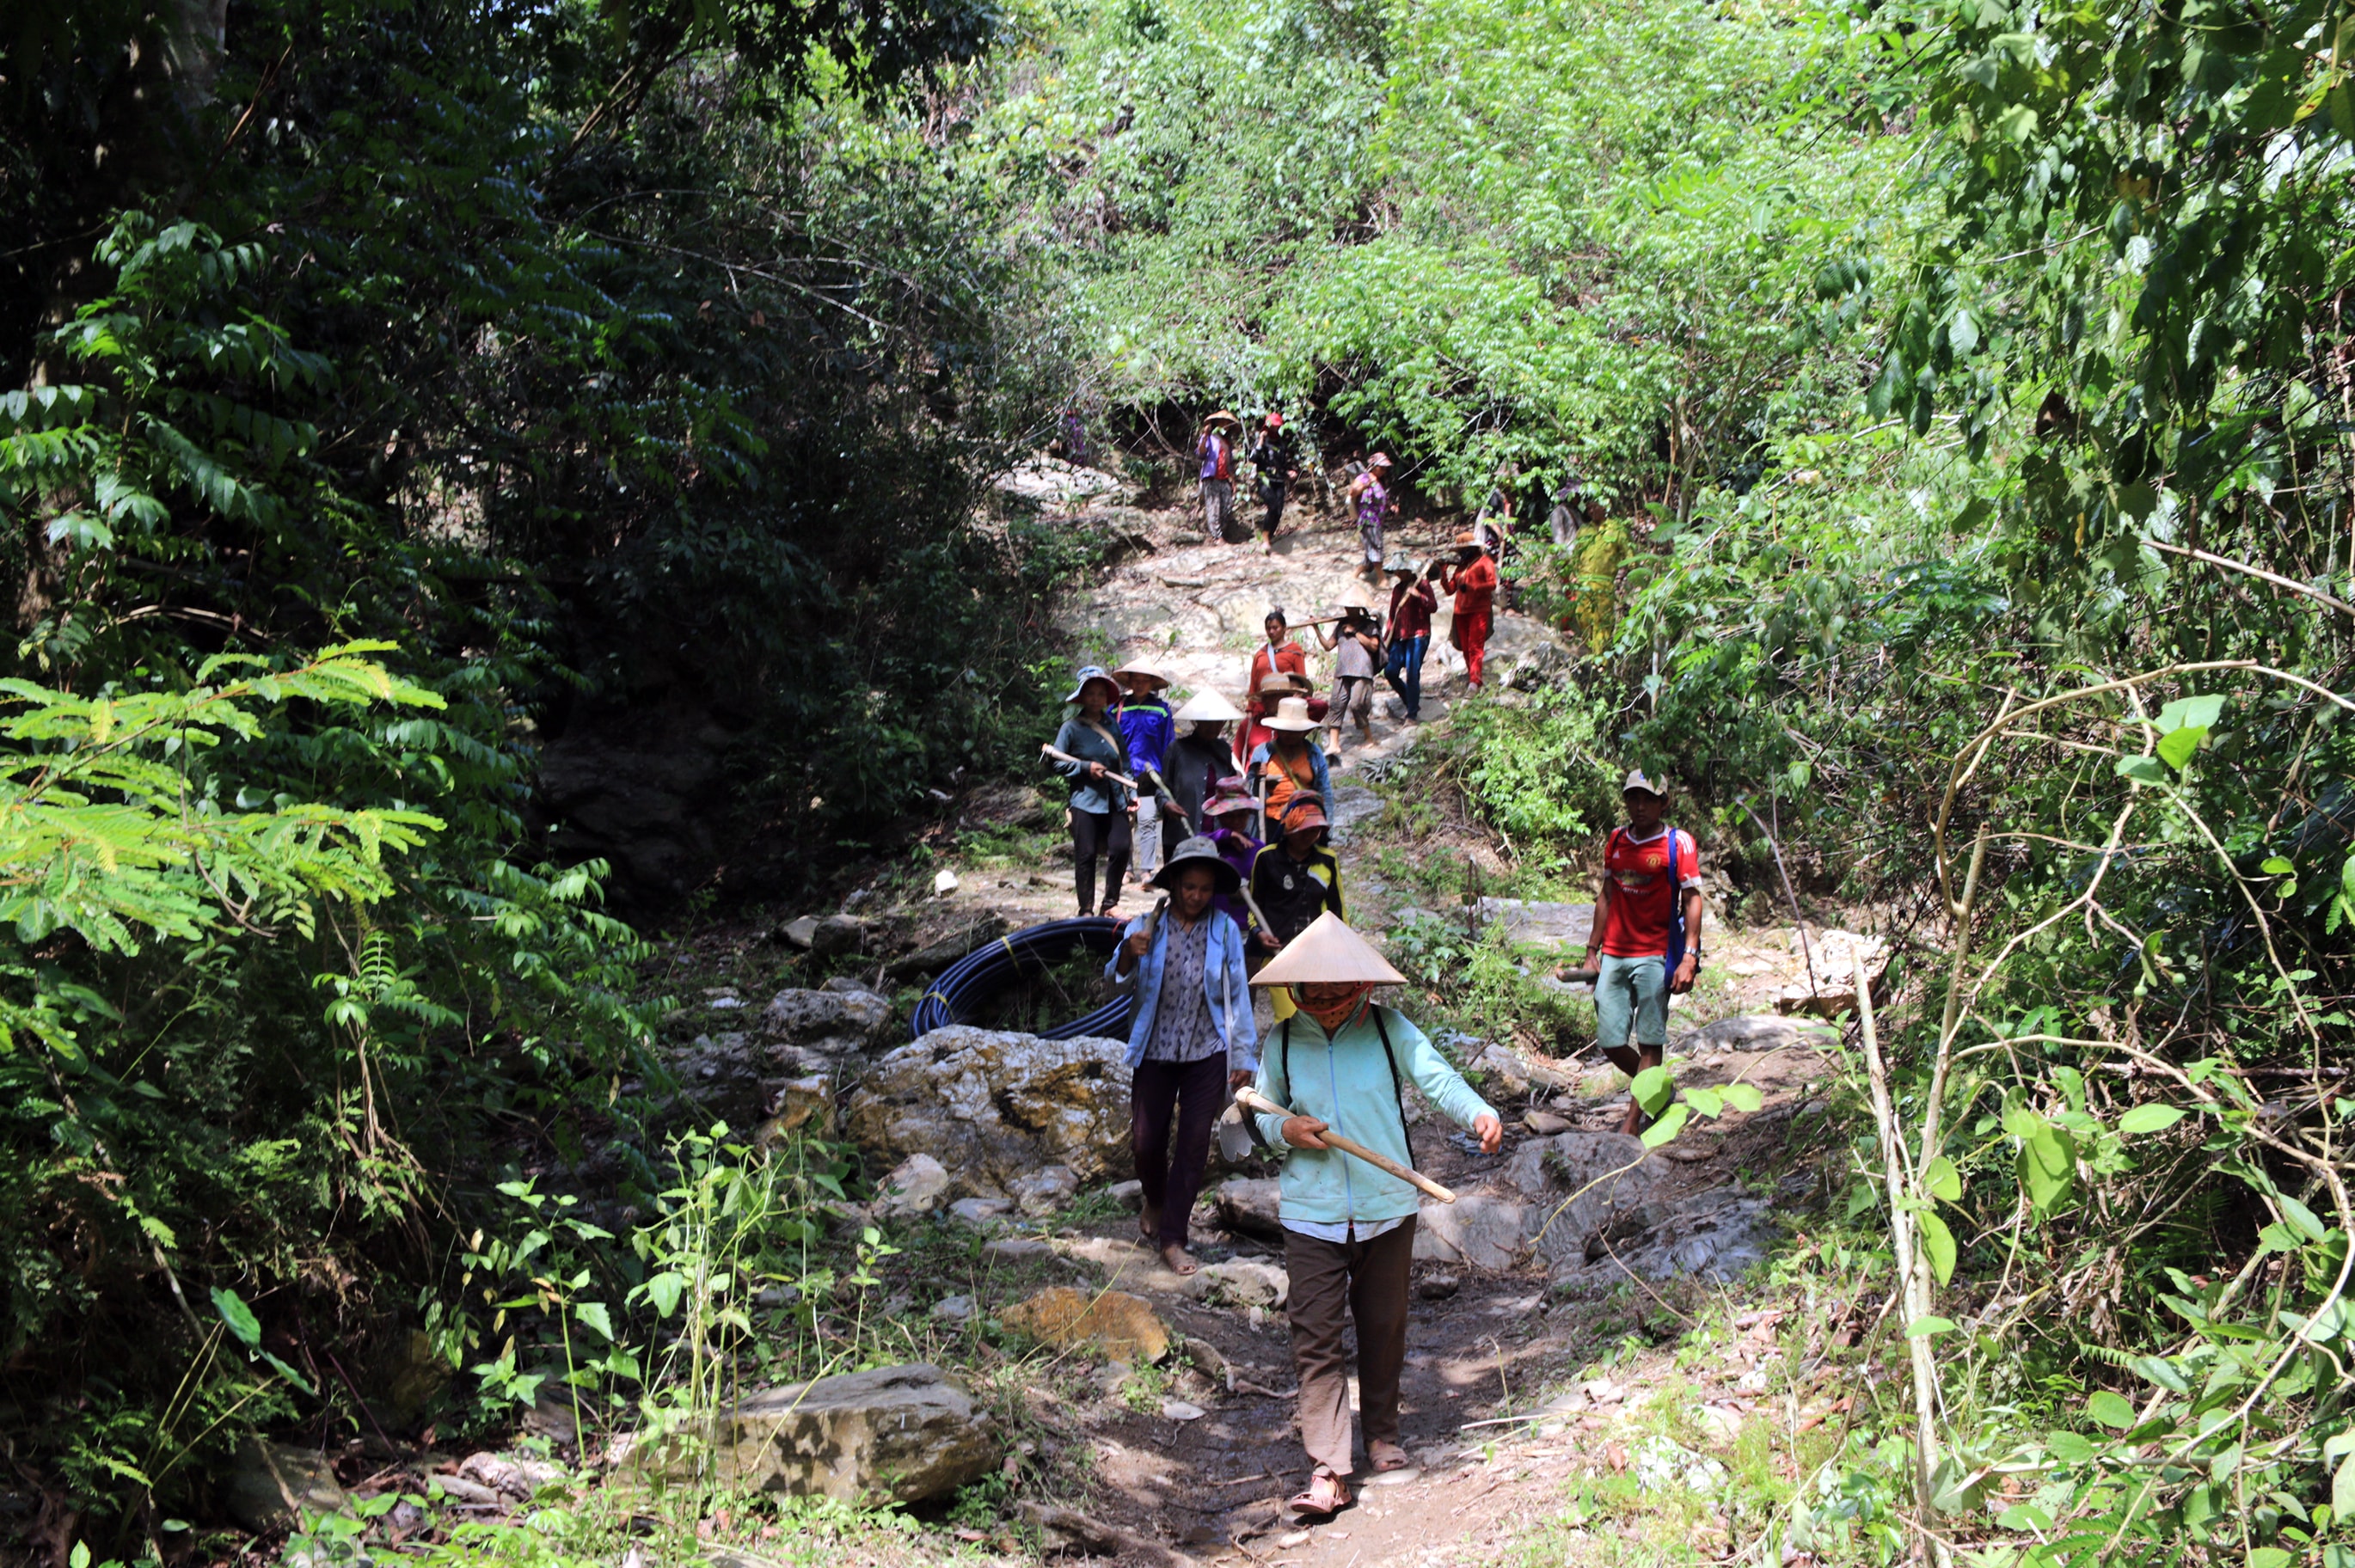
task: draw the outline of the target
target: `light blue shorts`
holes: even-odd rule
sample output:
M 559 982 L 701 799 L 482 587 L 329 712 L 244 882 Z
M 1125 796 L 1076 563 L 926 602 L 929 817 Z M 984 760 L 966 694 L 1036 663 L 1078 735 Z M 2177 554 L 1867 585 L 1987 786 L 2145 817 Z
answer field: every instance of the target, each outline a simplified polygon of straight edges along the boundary
M 1608 1049 L 1626 1046 L 1632 1030 L 1636 1045 L 1665 1047 L 1667 1039 L 1668 997 L 1666 966 L 1662 955 L 1626 957 L 1602 955 L 1594 992 L 1597 1019 L 1596 1043 Z

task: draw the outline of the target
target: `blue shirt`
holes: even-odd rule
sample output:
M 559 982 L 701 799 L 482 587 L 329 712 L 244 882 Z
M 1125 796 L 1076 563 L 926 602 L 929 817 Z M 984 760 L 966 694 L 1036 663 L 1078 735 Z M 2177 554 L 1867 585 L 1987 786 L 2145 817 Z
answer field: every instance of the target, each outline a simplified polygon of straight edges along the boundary
M 1213 1028 L 1225 1045 L 1232 1070 L 1254 1071 L 1259 1063 L 1241 933 L 1235 923 L 1207 911 L 1202 923 L 1209 927 L 1201 984 Z M 1143 1061 L 1155 1034 L 1174 918 L 1166 910 L 1147 952 L 1127 977 L 1118 975 L 1119 950 L 1106 965 L 1105 975 L 1135 997 L 1124 1063 L 1133 1069 Z M 1143 929 L 1146 916 L 1130 920 L 1121 933 L 1122 942 Z
M 1128 773 L 1142 780 L 1146 772 L 1161 772 L 1176 732 L 1171 710 L 1160 696 L 1125 698 L 1118 712 L 1118 728 L 1126 747 Z

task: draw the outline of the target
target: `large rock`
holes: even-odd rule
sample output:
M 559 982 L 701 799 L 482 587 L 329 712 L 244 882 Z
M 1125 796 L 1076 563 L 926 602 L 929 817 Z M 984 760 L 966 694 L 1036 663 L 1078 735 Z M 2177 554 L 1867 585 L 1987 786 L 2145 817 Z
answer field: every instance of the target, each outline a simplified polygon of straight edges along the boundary
M 1156 1362 L 1166 1356 L 1172 1341 L 1169 1328 L 1145 1299 L 1121 1291 L 1091 1292 L 1061 1285 L 1050 1287 L 1000 1312 L 1003 1324 L 1059 1349 L 1089 1345 L 1116 1361 Z
M 320 1451 L 250 1436 L 240 1445 L 226 1487 L 225 1505 L 231 1517 L 250 1531 L 264 1533 L 302 1526 L 306 1517 L 343 1511 L 349 1499 L 335 1477 L 332 1461 Z
M 1124 1042 L 1098 1037 L 1055 1040 L 1031 1035 L 948 1025 L 889 1052 L 875 1062 L 847 1101 L 846 1121 L 850 1136 L 874 1159 L 893 1163 L 920 1151 L 937 1158 L 951 1173 L 959 1195 L 1004 1196 L 1044 1166 L 1065 1165 L 1082 1184 L 1095 1182 L 1129 1165 L 1130 1102 Z
M 1510 1268 L 1525 1248 L 1534 1226 L 1544 1217 L 1530 1205 L 1515 1198 L 1473 1192 L 1461 1194 L 1453 1205 L 1427 1200 L 1423 1205 L 1414 1240 L 1413 1256 L 1421 1261 L 1465 1262 L 1481 1269 L 1500 1272 Z
M 1283 1265 L 1252 1259 L 1233 1259 L 1203 1265 L 1185 1282 L 1185 1294 L 1197 1300 L 1215 1300 L 1237 1307 L 1283 1309 L 1288 1298 L 1288 1270 Z
M 1359 827 L 1380 816 L 1385 803 L 1376 791 L 1359 784 L 1338 784 L 1334 788 L 1334 815 L 1330 825 L 1332 841 L 1337 845 L 1347 845 L 1356 837 Z
M 1556 1275 L 1587 1284 L 1613 1282 L 1630 1275 L 1656 1281 L 1689 1274 L 1719 1281 L 1732 1280 L 1764 1259 L 1780 1234 L 1773 1219 L 1774 1203 L 1729 1185 L 1669 1202 L 1646 1203 L 1588 1234 L 1582 1265 Z
M 1476 908 L 1483 922 L 1503 925 L 1512 941 L 1550 945 L 1573 959 L 1582 954 L 1593 923 L 1592 903 L 1550 902 L 1482 896 Z
M 925 1154 L 916 1153 L 904 1159 L 880 1180 L 872 1211 L 877 1218 L 910 1219 L 939 1209 L 952 1186 L 951 1176 L 939 1161 Z
M 1643 1208 L 1662 1179 L 1661 1169 L 1636 1138 L 1617 1133 L 1576 1130 L 1524 1141 L 1482 1190 L 1462 1193 L 1453 1206 L 1426 1200 L 1422 1208 L 1413 1251 L 1417 1259 L 1501 1271 L 1531 1253 L 1553 1270 L 1585 1266 L 1588 1238 L 1623 1216 Z
M 1565 642 L 1542 622 L 1509 612 L 1495 615 L 1486 652 L 1484 676 L 1492 685 L 1499 683 L 1513 689 L 1528 690 L 1545 683 L 1572 662 L 1572 653 Z
M 1813 978 L 1804 976 L 1785 986 L 1774 1000 L 1778 1014 L 1806 1013 L 1828 1019 L 1856 1009 L 1859 969 L 1870 977 L 1875 1002 L 1885 1001 L 1887 991 L 1884 971 L 1891 956 L 1887 939 L 1829 929 L 1815 936 L 1805 955 L 1812 959 Z M 1796 932 L 1792 939 L 1795 952 L 1800 948 Z
M 912 1502 L 945 1494 L 979 1477 L 996 1463 L 998 1441 L 969 1396 L 937 1367 L 917 1362 L 767 1390 L 719 1414 L 696 1435 L 700 1442 L 656 1441 L 632 1458 L 641 1472 L 684 1478 L 708 1458 L 719 1487 L 831 1498 L 849 1502 Z
M 864 947 L 870 923 L 862 917 L 837 912 L 819 920 L 812 929 L 810 945 L 812 951 L 821 956 L 842 956 L 859 952 Z
M 1220 1223 L 1230 1232 L 1263 1240 L 1279 1241 L 1284 1237 L 1280 1216 L 1280 1179 L 1235 1177 L 1220 1184 L 1213 1199 Z
M 889 1000 L 871 991 L 828 989 L 789 989 L 777 993 L 760 1015 L 763 1039 L 776 1044 L 809 1048 L 828 1055 L 867 1050 L 882 1042 L 890 1035 L 894 1015 Z
M 946 969 L 979 947 L 1005 934 L 1009 926 L 1003 917 L 992 912 L 908 955 L 894 959 L 884 967 L 885 978 L 899 983 L 929 976 Z
M 1680 1038 L 1675 1044 L 1676 1053 L 1692 1055 L 1706 1051 L 1757 1051 L 1802 1046 L 1825 1046 L 1837 1040 L 1837 1032 L 1825 1023 L 1770 1015 L 1739 1015 L 1718 1019 Z M 1854 1004 L 1852 987 L 1848 994 L 1849 1006 Z

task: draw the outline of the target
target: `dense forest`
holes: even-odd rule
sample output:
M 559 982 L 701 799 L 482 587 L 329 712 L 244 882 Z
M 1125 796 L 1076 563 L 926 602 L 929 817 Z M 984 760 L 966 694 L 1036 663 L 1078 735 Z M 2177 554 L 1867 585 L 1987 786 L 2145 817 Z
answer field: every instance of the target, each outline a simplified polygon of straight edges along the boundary
M 617 1423 L 709 1411 L 738 1264 L 795 1254 L 786 1328 L 815 1342 L 898 1237 L 815 1217 L 875 1177 L 846 1144 L 759 1151 L 681 1120 L 657 939 L 837 893 L 846 864 L 900 854 L 960 791 L 1013 776 L 1054 715 L 1072 652 L 1049 611 L 1121 543 L 1009 505 L 993 482 L 1050 441 L 1167 488 L 1206 411 L 1285 409 L 1327 471 L 1383 448 L 1418 518 L 1570 499 L 1575 539 L 1525 533 L 1520 603 L 1577 653 L 1538 689 L 1459 711 L 1439 764 L 1533 887 L 1576 884 L 1625 765 L 1668 769 L 1750 918 L 1834 902 L 1870 919 L 1896 958 L 1846 1024 L 1835 1192 L 1816 1244 L 1871 1281 L 1902 1373 L 1739 1547 L 1843 1561 L 2350 1563 L 2350 1001 L 2355 995 L 2355 344 L 2350 14 L 2312 1 L 2059 10 L 2023 4 L 1418 0 L 874 0 L 29 2 L 0 31 L 0 506 L 16 636 L 2 646 L 0 1242 L 11 1550 L 29 1562 L 224 1556 L 217 1479 L 248 1431 L 381 1432 L 407 1357 L 432 1371 L 419 1421 L 495 1433 L 570 1385 Z M 557 1524 L 435 1549 L 474 1561 L 616 1561 L 630 1523 L 581 1504 Z

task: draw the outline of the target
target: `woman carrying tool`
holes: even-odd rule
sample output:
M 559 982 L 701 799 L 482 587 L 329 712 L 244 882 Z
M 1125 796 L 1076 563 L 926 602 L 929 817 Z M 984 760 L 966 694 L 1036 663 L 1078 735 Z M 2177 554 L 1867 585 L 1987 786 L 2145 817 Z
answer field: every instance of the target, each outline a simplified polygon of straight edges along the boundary
M 1249 718 L 1237 735 L 1235 752 L 1238 763 L 1246 763 L 1253 749 L 1266 739 L 1264 721 L 1284 696 L 1305 693 L 1311 687 L 1305 649 L 1291 639 L 1286 613 L 1281 606 L 1270 608 L 1263 623 L 1265 638 L 1251 660 L 1246 690 L 1250 693 Z
M 1056 771 L 1071 782 L 1070 827 L 1073 848 L 1075 887 L 1080 915 L 1115 915 L 1132 849 L 1127 806 L 1134 791 L 1122 782 L 1126 754 L 1106 710 L 1120 694 L 1112 677 L 1102 667 L 1089 666 L 1079 670 L 1075 688 L 1064 699 L 1077 708 L 1060 725 L 1050 759 Z M 1094 904 L 1096 863 L 1100 853 L 1106 859 L 1104 898 L 1100 909 Z
M 1243 716 L 1216 691 L 1203 690 L 1186 702 L 1172 718 L 1178 733 L 1165 757 L 1163 775 L 1168 788 L 1163 821 L 1166 849 L 1173 852 L 1178 841 L 1207 832 L 1202 807 L 1222 780 L 1236 772 L 1231 750 L 1224 732 L 1225 725 Z
M 1174 715 L 1161 694 L 1171 682 L 1144 659 L 1132 659 L 1111 673 L 1125 688 L 1114 717 L 1125 753 L 1124 772 L 1141 784 L 1135 805 L 1134 849 L 1139 881 L 1147 881 L 1161 863 L 1162 841 L 1158 818 L 1166 805 L 1167 789 L 1163 775 L 1164 759 L 1175 734 Z
M 1254 1114 L 1255 1136 L 1282 1156 L 1280 1220 L 1285 1233 L 1291 1330 L 1299 1386 L 1299 1425 L 1314 1471 L 1310 1484 L 1287 1505 L 1303 1518 L 1327 1518 L 1350 1504 L 1355 1467 L 1345 1334 L 1354 1319 L 1359 1396 L 1369 1465 L 1376 1473 L 1403 1468 L 1412 1462 L 1400 1442 L 1399 1390 L 1405 1352 L 1409 1272 L 1421 1200 L 1414 1184 L 1330 1147 L 1322 1135 L 1337 1133 L 1410 1170 L 1413 1158 L 1400 1102 L 1401 1084 L 1412 1081 L 1441 1113 L 1476 1134 L 1484 1152 L 1497 1152 L 1503 1136 L 1500 1118 L 1402 1015 L 1369 1002 L 1375 987 L 1405 979 L 1337 916 L 1327 912 L 1285 947 L 1251 983 L 1290 990 L 1298 1010 L 1264 1039 L 1255 1093 L 1289 1115 Z
M 1132 1146 L 1142 1198 L 1139 1238 L 1177 1275 L 1191 1275 L 1197 1266 L 1186 1250 L 1188 1221 L 1204 1173 L 1213 1123 L 1235 1089 L 1250 1083 L 1258 1063 L 1242 940 L 1233 923 L 1216 917 L 1213 894 L 1238 891 L 1239 881 L 1208 838 L 1189 838 L 1180 845 L 1153 883 L 1167 893 L 1150 914 L 1130 923 L 1105 973 L 1135 996 L 1126 1061 L 1132 1072 Z

